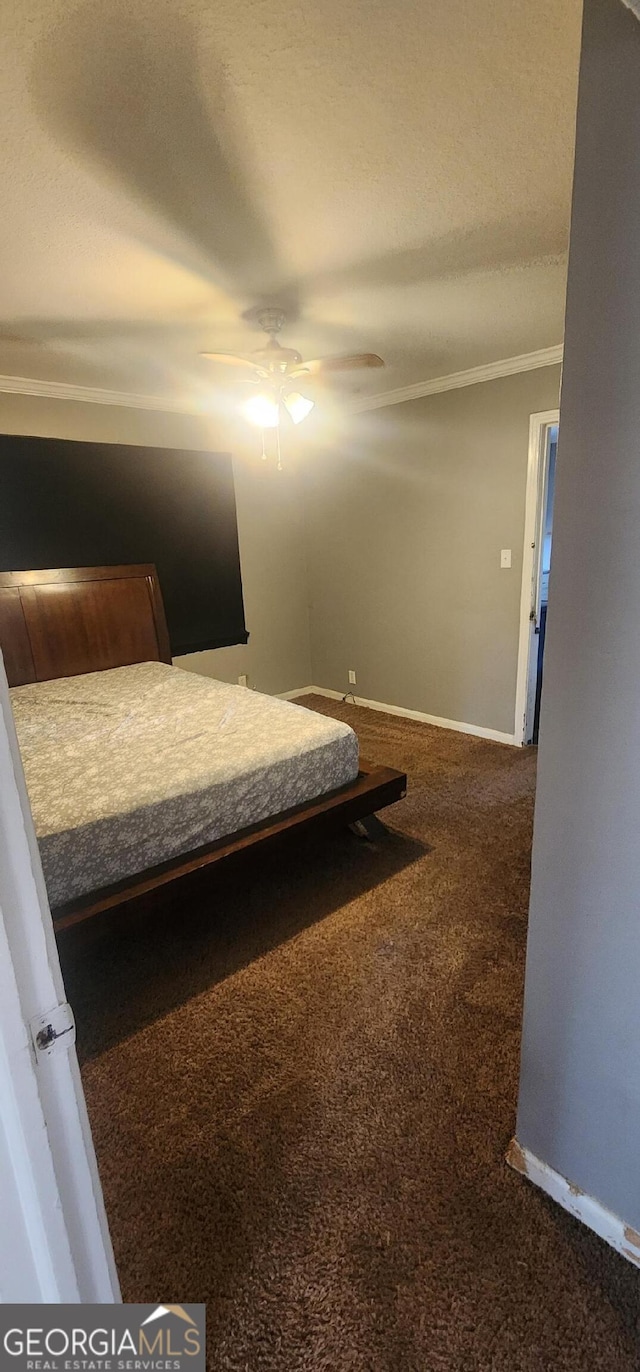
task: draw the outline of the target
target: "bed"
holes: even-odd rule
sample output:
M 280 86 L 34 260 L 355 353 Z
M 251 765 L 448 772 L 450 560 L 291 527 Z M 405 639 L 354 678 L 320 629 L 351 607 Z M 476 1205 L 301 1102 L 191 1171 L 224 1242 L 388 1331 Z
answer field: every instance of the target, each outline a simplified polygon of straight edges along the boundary
M 0 638 L 39 845 L 56 928 L 61 929 L 148 892 L 250 846 L 280 839 L 289 831 L 354 822 L 401 798 L 406 792 L 405 774 L 358 760 L 357 737 L 347 725 L 294 704 L 172 667 L 162 596 L 154 566 L 140 565 L 0 573 Z

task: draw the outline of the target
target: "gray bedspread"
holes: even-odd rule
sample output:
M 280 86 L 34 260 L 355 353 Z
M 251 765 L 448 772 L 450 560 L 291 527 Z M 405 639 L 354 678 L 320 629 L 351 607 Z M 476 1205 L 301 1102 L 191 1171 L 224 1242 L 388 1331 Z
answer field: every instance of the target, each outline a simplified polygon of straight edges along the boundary
M 49 897 L 53 906 L 119 880 L 349 783 L 358 772 L 358 741 L 350 727 L 296 705 L 158 663 L 143 664 L 14 688 L 11 698 Z

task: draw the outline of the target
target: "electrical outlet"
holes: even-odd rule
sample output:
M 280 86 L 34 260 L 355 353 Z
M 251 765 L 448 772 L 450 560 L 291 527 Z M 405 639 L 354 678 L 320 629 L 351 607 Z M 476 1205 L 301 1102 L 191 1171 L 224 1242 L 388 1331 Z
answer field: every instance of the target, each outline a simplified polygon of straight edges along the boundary
M 248 687 L 248 674 L 241 674 L 238 678 L 238 685 L 242 687 Z
M 348 672 L 348 681 L 350 685 L 356 685 L 356 671 L 351 668 Z

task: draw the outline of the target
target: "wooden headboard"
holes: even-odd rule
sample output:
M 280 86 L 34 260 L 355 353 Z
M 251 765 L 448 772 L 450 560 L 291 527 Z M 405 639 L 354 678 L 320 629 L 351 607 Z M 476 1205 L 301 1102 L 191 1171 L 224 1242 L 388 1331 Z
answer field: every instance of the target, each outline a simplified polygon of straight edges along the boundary
M 154 564 L 0 572 L 0 644 L 10 687 L 148 661 L 171 662 L 170 645 L 159 582 Z

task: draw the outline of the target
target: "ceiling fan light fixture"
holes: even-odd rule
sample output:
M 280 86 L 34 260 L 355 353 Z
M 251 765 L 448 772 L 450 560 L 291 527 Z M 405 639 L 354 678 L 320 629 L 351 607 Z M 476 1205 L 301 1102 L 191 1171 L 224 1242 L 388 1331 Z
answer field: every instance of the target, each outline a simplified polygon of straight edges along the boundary
M 314 407 L 315 402 L 297 392 L 291 392 L 285 396 L 283 402 L 293 422 L 297 425 L 308 416 Z
M 303 360 L 301 353 L 296 348 L 284 348 L 277 337 L 285 323 L 285 313 L 278 305 L 249 312 L 245 317 L 255 318 L 268 337 L 267 343 L 249 355 L 212 352 L 202 352 L 202 356 L 215 363 L 239 369 L 246 373 L 246 382 L 259 388 L 240 408 L 245 420 L 262 430 L 262 456 L 266 459 L 265 430 L 275 430 L 275 448 L 280 469 L 280 420 L 283 406 L 294 424 L 299 425 L 314 409 L 315 402 L 297 390 L 289 390 L 289 386 L 329 378 L 335 373 L 385 366 L 382 358 L 373 353 L 358 353 Z
M 244 417 L 251 423 L 260 428 L 277 428 L 279 424 L 280 410 L 278 401 L 271 395 L 262 392 L 249 397 L 242 407 Z

